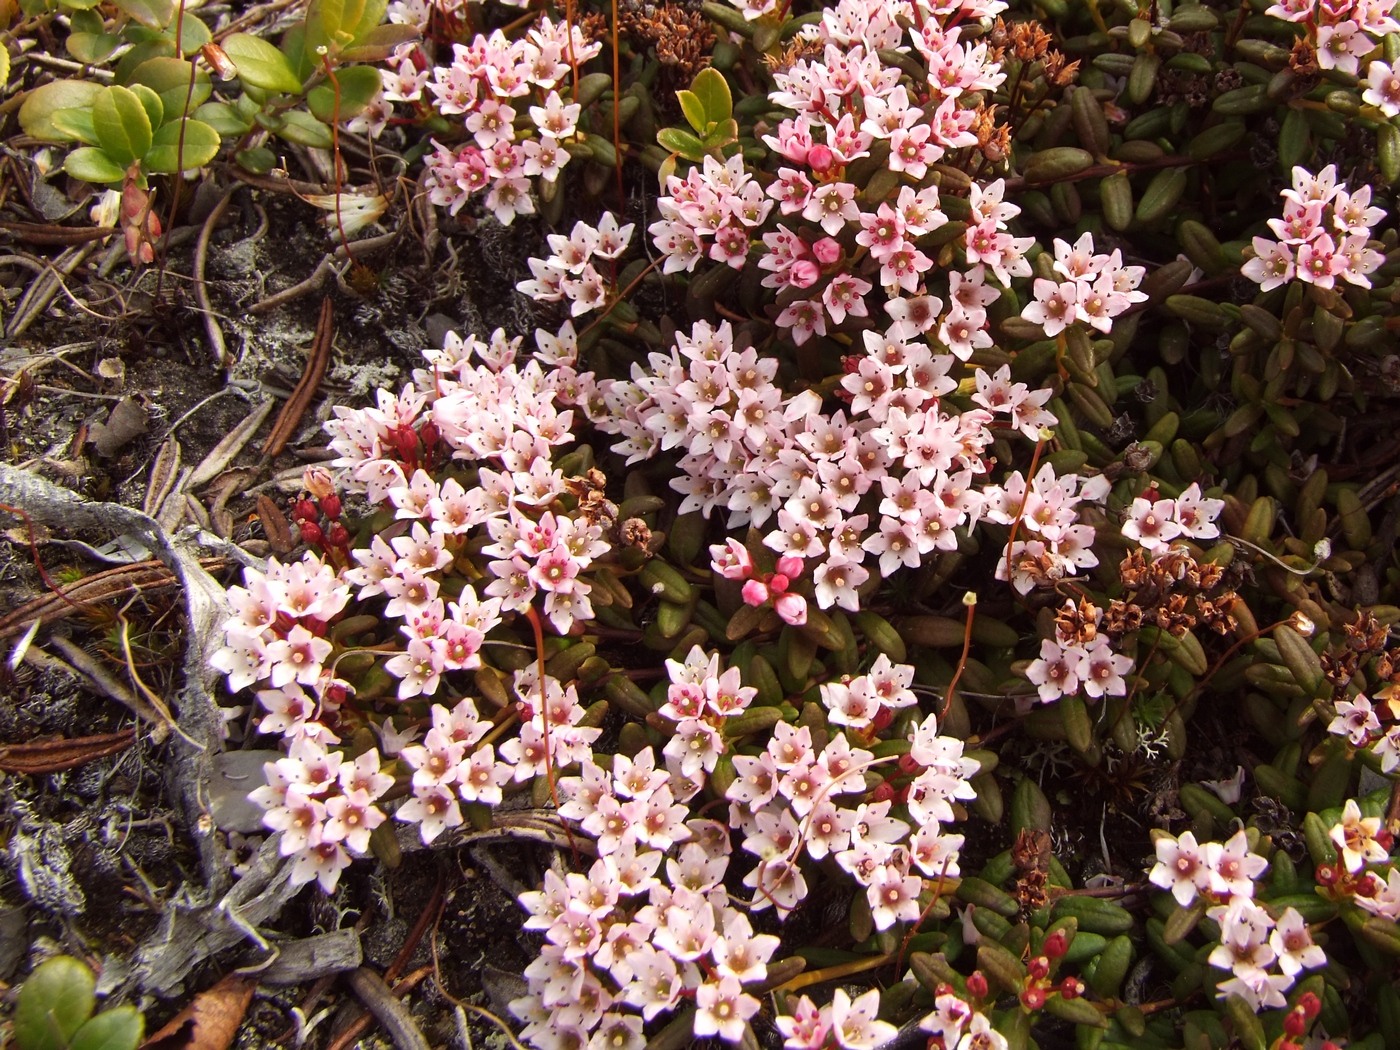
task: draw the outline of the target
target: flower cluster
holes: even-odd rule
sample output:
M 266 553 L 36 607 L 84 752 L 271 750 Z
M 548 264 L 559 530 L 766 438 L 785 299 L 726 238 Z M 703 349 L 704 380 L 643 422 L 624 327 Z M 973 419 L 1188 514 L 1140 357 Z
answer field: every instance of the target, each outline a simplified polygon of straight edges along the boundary
M 1093 700 L 1108 696 L 1124 696 L 1128 690 L 1124 675 L 1135 667 L 1133 659 L 1115 652 L 1108 636 L 1096 629 L 1103 619 L 1103 611 L 1094 606 L 1076 608 L 1074 601 L 1066 601 L 1065 608 L 1074 615 L 1063 617 L 1058 621 L 1054 638 L 1042 640 L 1040 654 L 1025 670 L 1026 677 L 1037 687 L 1040 702 L 1047 703 L 1082 692 Z M 1067 627 L 1067 622 L 1074 622 L 1075 627 Z
M 485 205 L 501 223 L 510 224 L 518 214 L 534 213 L 529 181 L 533 176 L 552 184 L 571 157 L 564 145 L 574 137 L 582 106 L 565 102 L 558 90 L 574 64 L 585 62 L 601 52 L 601 43 L 589 41 L 576 26 L 542 17 L 522 39 L 510 40 L 499 30 L 477 37 L 468 45 L 454 44 L 452 62 L 434 68 L 426 87 L 439 114 L 460 117 L 473 142 L 455 149 L 435 142 L 435 151 L 425 158 L 429 199 L 456 214 L 471 197 L 485 190 Z M 390 88 L 407 101 L 421 99 L 422 85 L 412 58 L 402 57 Z
M 1055 238 L 1053 271 L 1063 280 L 1035 279 L 1033 284 L 1034 300 L 1023 309 L 1021 316 L 1026 320 L 1042 326 L 1047 336 L 1056 337 L 1071 325 L 1082 322 L 1102 333 L 1110 332 L 1114 319 L 1134 304 L 1146 301 L 1147 296 L 1137 288 L 1146 270 L 1140 266 L 1124 266 L 1119 249 L 1107 254 L 1094 254 L 1092 234 L 1086 232 L 1072 245 Z
M 1317 65 L 1323 69 L 1334 69 L 1352 76 L 1360 76 L 1360 63 L 1376 50 L 1380 38 L 1400 30 L 1400 24 L 1392 16 L 1392 7 L 1381 0 L 1280 0 L 1268 8 L 1265 13 L 1289 22 L 1304 24 L 1316 49 Z
M 1126 514 L 1121 530 L 1122 535 L 1135 542 L 1152 556 L 1166 551 L 1174 540 L 1182 538 L 1199 540 L 1217 538 L 1220 534 L 1216 519 L 1224 507 L 1224 500 L 1204 497 L 1198 483 L 1193 482 L 1175 498 L 1153 498 L 1141 496 L 1134 499 Z
M 1149 882 L 1171 892 L 1181 907 L 1189 907 L 1199 896 L 1213 902 L 1205 913 L 1219 927 L 1218 943 L 1207 959 L 1211 965 L 1233 975 L 1218 984 L 1218 998 L 1239 994 L 1254 1011 L 1287 1006 L 1286 993 L 1302 970 L 1326 965 L 1324 949 L 1314 943 L 1304 918 L 1294 908 L 1272 909 L 1255 901 L 1255 881 L 1268 865 L 1264 858 L 1251 852 L 1245 831 L 1240 830 L 1226 842 L 1198 843 L 1189 830 L 1178 837 L 1156 832 L 1156 864 L 1149 874 Z
M 516 288 L 538 302 L 556 302 L 569 299 L 571 315 L 575 317 L 604 306 L 610 285 L 593 265 L 594 258 L 615 262 L 628 247 L 634 228 L 633 224 L 618 225 L 612 213 L 605 212 L 596 228 L 579 221 L 568 235 L 548 234 L 548 242 L 553 254 L 547 259 L 532 258 L 527 261 L 534 278 L 519 283 Z
M 280 835 L 279 850 L 283 856 L 296 857 L 289 880 L 294 887 L 315 879 L 326 894 L 332 892 L 352 858 L 369 854 L 371 834 L 387 817 L 376 803 L 394 784 L 394 777 L 380 770 L 380 753 L 373 749 L 363 752 L 352 762 L 313 737 L 302 736 L 293 740 L 286 757 L 264 764 L 266 784 L 249 793 L 249 799 L 264 808 L 263 825 Z
M 1252 241 L 1254 257 L 1244 264 L 1241 272 L 1268 291 L 1295 279 L 1327 289 L 1333 288 L 1338 278 L 1358 287 L 1371 288 L 1370 274 L 1380 267 L 1385 257 L 1370 245 L 1372 227 L 1386 216 L 1383 209 L 1371 205 L 1371 186 L 1363 186 L 1353 193 L 1338 185 L 1336 165 L 1328 165 L 1315 176 L 1298 165 L 1293 168 L 1292 187 L 1281 192 L 1286 202 L 1282 217 L 1269 220 L 1268 224 L 1278 241 L 1256 235 Z
M 1346 737 L 1351 746 L 1360 749 L 1368 749 L 1380 759 L 1382 773 L 1391 773 L 1400 767 L 1400 721 L 1391 720 L 1389 725 L 1383 725 L 1371 700 L 1362 692 L 1349 699 L 1336 700 L 1335 714 L 1328 726 L 1329 733 Z M 1384 708 L 1389 715 L 1389 703 Z

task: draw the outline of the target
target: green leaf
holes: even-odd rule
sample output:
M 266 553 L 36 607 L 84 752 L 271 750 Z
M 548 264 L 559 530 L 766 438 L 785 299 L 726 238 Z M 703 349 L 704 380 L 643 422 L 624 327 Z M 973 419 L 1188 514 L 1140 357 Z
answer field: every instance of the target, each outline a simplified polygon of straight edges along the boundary
M 243 135 L 251 126 L 251 121 L 246 120 L 233 105 L 221 102 L 210 102 L 199 107 L 193 115 L 196 119 L 214 128 L 220 135 L 228 137 Z
M 728 120 L 733 114 L 732 95 L 726 79 L 720 71 L 712 67 L 708 67 L 698 72 L 691 85 L 691 92 L 698 98 L 708 122 L 721 123 Z M 697 131 L 704 131 L 704 128 L 697 126 Z
M 319 48 L 324 46 L 331 57 L 338 57 L 344 49 L 366 37 L 383 19 L 388 0 L 312 0 L 306 16 L 306 46 L 309 53 L 316 54 Z
M 222 141 L 218 132 L 211 126 L 195 119 L 187 118 L 165 124 L 155 132 L 153 146 L 144 157 L 144 168 L 153 173 L 174 173 L 201 168 L 209 163 L 217 153 Z
M 175 11 L 174 0 L 114 0 L 114 5 L 131 19 L 143 25 L 156 29 L 163 29 L 169 25 L 174 17 Z
M 675 94 L 680 104 L 683 114 L 688 122 L 698 135 L 704 135 L 708 129 L 708 120 L 703 102 L 697 94 L 688 90 L 678 90 Z
M 278 160 L 271 150 L 261 147 L 257 147 L 250 149 L 239 151 L 235 154 L 235 161 L 246 170 L 255 174 L 265 174 L 272 170 Z
M 328 123 L 345 121 L 361 113 L 379 94 L 382 88 L 382 80 L 377 69 L 371 66 L 361 65 L 342 69 L 335 73 L 336 84 L 324 82 L 311 89 L 307 94 L 308 109 L 319 119 Z M 339 96 L 337 101 L 337 84 Z
M 101 149 L 94 147 L 80 147 L 69 154 L 64 161 L 64 170 L 72 177 L 89 183 L 98 184 L 120 183 L 124 181 L 127 168 L 114 160 Z
M 65 110 L 84 110 L 90 108 L 95 98 L 103 89 L 101 85 L 87 81 L 59 80 L 40 86 L 29 93 L 19 111 L 20 124 L 26 134 L 46 142 L 69 142 L 81 139 L 60 129 L 54 122 L 55 114 Z
M 237 67 L 240 80 L 268 91 L 296 94 L 301 92 L 301 83 L 288 60 L 276 47 L 259 38 L 243 32 L 226 37 L 222 45 L 225 51 Z
M 78 62 L 93 65 L 99 64 L 109 58 L 121 42 L 121 37 L 104 33 L 75 32 L 69 34 L 65 41 L 66 50 Z M 8 63 L 8 53 L 0 62 Z
M 700 163 L 706 154 L 705 146 L 697 137 L 680 128 L 664 128 L 657 133 L 657 141 L 664 148 L 688 160 Z
M 124 167 L 145 156 L 152 144 L 152 129 L 150 120 L 140 98 L 130 89 L 120 86 L 111 86 L 95 99 L 93 110 L 94 125 L 98 136 L 98 143 L 110 158 Z
M 78 960 L 64 955 L 45 961 L 31 974 L 20 990 L 13 1020 L 13 1033 L 21 1050 L 65 1050 L 73 1034 L 80 1029 L 92 1014 L 95 1004 L 95 980 L 91 971 Z
M 75 1033 L 69 1045 L 69 1050 L 136 1050 L 144 1035 L 144 1018 L 133 1006 L 127 1005 L 105 1011 L 87 1022 Z
M 134 43 L 130 49 L 121 55 L 114 69 L 116 83 L 130 85 L 135 70 L 148 60 L 156 58 L 175 58 L 173 40 L 162 36 Z M 136 34 L 129 26 L 123 35 L 130 38 Z
M 196 67 L 189 61 L 169 56 L 150 58 L 135 67 L 127 83 L 134 88 L 138 83 L 148 87 L 160 97 L 163 113 L 163 121 L 172 121 L 196 108 L 208 99 L 213 90 L 208 73 Z M 194 83 L 191 87 L 192 70 Z
M 328 126 L 305 111 L 291 110 L 284 114 L 281 126 L 275 130 L 279 136 L 289 142 L 313 148 L 328 149 L 332 146 L 331 130 Z
M 735 141 L 738 136 L 738 124 L 732 117 L 716 124 L 703 140 L 704 147 L 708 150 L 725 146 Z
M 378 62 L 388 58 L 396 48 L 403 44 L 419 39 L 422 35 L 415 26 L 393 23 L 387 23 L 376 26 L 358 38 L 354 44 L 342 50 L 339 57 L 343 61 L 366 62 Z
M 66 137 L 66 141 L 82 142 L 87 145 L 98 145 L 98 139 L 93 118 L 93 109 L 64 109 L 53 115 L 53 123 Z
M 143 84 L 133 84 L 130 90 L 137 96 L 145 110 L 152 128 L 159 127 L 164 121 L 164 105 L 159 95 L 151 88 Z

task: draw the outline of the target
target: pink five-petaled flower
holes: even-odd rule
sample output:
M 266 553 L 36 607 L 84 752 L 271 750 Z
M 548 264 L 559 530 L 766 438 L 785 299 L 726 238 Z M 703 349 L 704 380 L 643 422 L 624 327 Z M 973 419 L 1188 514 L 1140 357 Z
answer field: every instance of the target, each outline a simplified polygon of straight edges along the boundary
M 1252 897 L 1254 892 L 1254 881 L 1268 866 L 1267 859 L 1249 851 L 1245 832 L 1241 829 L 1225 843 L 1209 842 L 1203 847 L 1205 862 L 1210 870 L 1208 876 L 1211 892 L 1225 897 Z
M 1191 832 L 1187 831 L 1177 838 L 1164 834 L 1155 841 L 1157 862 L 1149 874 L 1149 881 L 1159 887 L 1170 890 L 1179 904 L 1185 908 L 1201 893 L 1209 889 L 1211 872 L 1202 849 Z
M 1165 549 L 1171 541 L 1184 533 L 1176 518 L 1177 507 L 1174 501 L 1169 499 L 1150 500 L 1139 496 L 1133 501 L 1121 531 L 1125 537 L 1135 540 L 1146 550 L 1153 553 Z
M 737 1043 L 743 1036 L 747 1021 L 761 1006 L 759 1000 L 743 992 L 740 982 L 732 976 L 722 976 L 718 981 L 708 980 L 700 984 L 695 996 L 696 1008 L 693 1026 L 693 1034 L 701 1037 L 715 1035 L 728 1042 Z
M 1252 241 L 1255 257 L 1244 264 L 1241 270 L 1243 275 L 1261 286 L 1261 290 L 1267 292 L 1292 280 L 1296 274 L 1295 258 L 1289 246 L 1257 236 Z
M 895 1025 L 875 1019 L 879 1008 L 880 989 L 871 989 L 852 1001 L 843 989 L 836 988 L 830 1008 L 832 1028 L 840 1046 L 849 1050 L 871 1050 L 893 1038 L 897 1031 Z

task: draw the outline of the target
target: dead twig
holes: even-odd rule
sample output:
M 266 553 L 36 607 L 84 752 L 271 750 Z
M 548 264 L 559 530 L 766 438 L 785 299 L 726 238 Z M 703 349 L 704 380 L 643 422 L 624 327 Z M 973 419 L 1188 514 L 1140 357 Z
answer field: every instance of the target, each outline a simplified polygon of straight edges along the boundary
M 28 244 L 43 246 L 72 245 L 104 240 L 117 232 L 111 227 L 66 227 L 50 224 L 42 224 L 13 221 L 0 221 L 0 229 L 11 232 L 21 241 Z
M 379 975 L 362 966 L 346 976 L 350 987 L 385 1029 L 398 1050 L 430 1050 L 429 1045 L 407 1009 Z M 409 983 L 405 978 L 397 991 L 407 991 L 402 987 Z M 430 968 L 425 968 L 419 979 L 431 972 Z M 339 1046 L 344 1036 L 333 1044 Z
M 231 364 L 222 331 L 219 326 L 209 297 L 205 274 L 209 244 L 213 233 L 222 219 L 237 187 L 229 187 L 215 204 L 202 226 L 197 240 L 193 268 L 194 289 L 215 363 L 220 368 L 226 368 Z
M 249 312 L 255 316 L 270 312 L 276 308 L 298 299 L 319 289 L 332 274 L 338 274 L 333 262 L 333 256 L 328 253 L 306 279 L 249 307 Z
M 330 361 L 334 332 L 334 313 L 331 299 L 328 295 L 323 300 L 306 369 L 301 380 L 284 406 L 263 446 L 262 453 L 266 459 L 272 459 L 282 452 L 295 433 L 303 416 L 317 393 Z
M 63 279 L 73 273 L 93 251 L 95 244 L 88 243 L 68 248 L 62 253 L 32 282 L 16 308 L 5 333 L 8 338 L 13 339 L 24 333 L 39 316 L 44 313 L 63 285 Z
M 43 775 L 72 769 L 97 759 L 119 753 L 135 744 L 136 734 L 134 727 L 116 732 L 83 737 L 43 741 L 19 745 L 0 745 L 0 771 L 28 775 Z
M 24 632 L 34 621 L 46 625 L 68 618 L 94 603 L 142 593 L 151 595 L 174 588 L 178 582 L 172 572 L 160 561 L 152 559 L 99 572 L 59 591 L 47 593 L 0 617 L 0 641 Z M 199 564 L 207 572 L 213 573 L 229 566 L 232 560 L 224 557 L 201 558 Z

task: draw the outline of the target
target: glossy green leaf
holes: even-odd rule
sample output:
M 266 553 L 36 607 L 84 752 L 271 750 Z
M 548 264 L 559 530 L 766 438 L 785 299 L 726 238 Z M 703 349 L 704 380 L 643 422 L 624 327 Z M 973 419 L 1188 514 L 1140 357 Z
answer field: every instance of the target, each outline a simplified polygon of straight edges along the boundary
M 60 142 L 83 141 L 55 124 L 55 115 L 66 110 L 88 110 L 103 89 L 101 85 L 85 81 L 59 80 L 40 86 L 29 93 L 19 111 L 20 125 L 26 134 L 46 142 Z
M 244 82 L 271 92 L 298 94 L 301 90 L 301 83 L 286 56 L 270 43 L 250 34 L 238 33 L 230 36 L 223 41 L 222 47 L 237 67 L 239 79 Z
M 85 109 L 65 109 L 53 114 L 53 124 L 64 136 L 65 141 L 80 142 L 86 145 L 98 145 L 98 140 L 94 122 L 94 114 L 91 108 Z
M 208 73 L 194 66 L 191 62 L 170 56 L 159 56 L 145 60 L 132 71 L 128 85 L 142 84 L 154 91 L 160 98 L 163 109 L 163 121 L 170 121 L 196 108 L 207 100 L 213 91 Z
M 164 105 L 158 93 L 146 85 L 140 84 L 134 84 L 130 89 L 140 101 L 153 128 L 159 127 L 164 121 Z
M 145 1026 L 143 1017 L 133 1006 L 127 1005 L 107 1010 L 86 1022 L 74 1035 L 69 1045 L 69 1050 L 136 1050 L 143 1038 Z
M 732 94 L 725 76 L 718 70 L 710 66 L 699 72 L 692 82 L 690 91 L 700 102 L 707 122 L 721 123 L 729 119 L 733 114 Z M 705 129 L 697 127 L 701 132 Z
M 698 95 L 688 90 L 680 90 L 675 93 L 685 118 L 698 135 L 704 135 L 708 128 L 708 120 L 703 103 Z
M 330 56 L 338 56 L 342 50 L 363 38 L 383 20 L 387 4 L 386 0 L 312 0 L 306 16 L 306 48 L 313 55 L 324 46 Z
M 235 155 L 235 160 L 244 170 L 257 174 L 266 174 L 276 165 L 277 159 L 271 150 L 261 147 L 238 151 Z
M 191 118 L 165 124 L 155 132 L 153 145 L 144 158 L 144 164 L 147 170 L 154 173 L 173 173 L 200 168 L 209 163 L 217 153 L 222 141 L 218 132 L 209 125 Z
M 687 159 L 698 163 L 705 157 L 706 149 L 700 139 L 680 128 L 664 128 L 657 133 L 657 141 L 662 147 Z
M 174 18 L 175 12 L 175 0 L 113 0 L 115 6 L 130 18 L 140 24 L 156 29 L 162 29 L 170 25 Z
M 379 94 L 382 88 L 382 79 L 374 66 L 362 65 L 342 69 L 335 73 L 335 83 L 324 82 L 311 89 L 307 94 L 308 107 L 314 116 L 327 123 L 344 121 L 361 113 Z
M 98 144 L 111 159 L 124 167 L 145 156 L 152 143 L 152 127 L 145 108 L 134 92 L 122 86 L 110 86 L 95 99 L 93 109 L 94 126 L 98 137 Z
M 390 56 L 396 48 L 405 43 L 415 41 L 422 36 L 415 26 L 392 23 L 386 23 L 374 27 L 356 39 L 355 43 L 342 50 L 339 57 L 342 61 L 365 62 L 375 62 L 382 61 Z
M 288 142 L 313 148 L 328 149 L 332 146 L 331 128 L 308 113 L 300 110 L 291 110 L 284 114 L 281 124 L 276 130 L 277 134 Z
M 229 137 L 241 135 L 251 127 L 251 121 L 245 119 L 234 105 L 221 102 L 210 102 L 199 107 L 193 115 L 196 119 L 214 128 L 220 135 Z
M 43 962 L 25 981 L 19 993 L 13 1020 L 13 1035 L 22 1050 L 65 1050 L 73 1034 L 79 1030 L 92 1014 L 95 1004 L 95 980 L 91 971 L 78 960 L 64 955 Z
M 121 37 L 104 33 L 75 32 L 69 34 L 65 41 L 65 48 L 76 61 L 87 64 L 95 65 L 107 60 L 121 43 Z M 4 57 L 0 59 L 0 63 L 8 64 L 8 52 Z
M 75 150 L 66 157 L 64 163 L 64 170 L 72 177 L 88 183 L 99 184 L 119 183 L 125 181 L 126 167 L 112 159 L 101 148 L 84 146 Z

